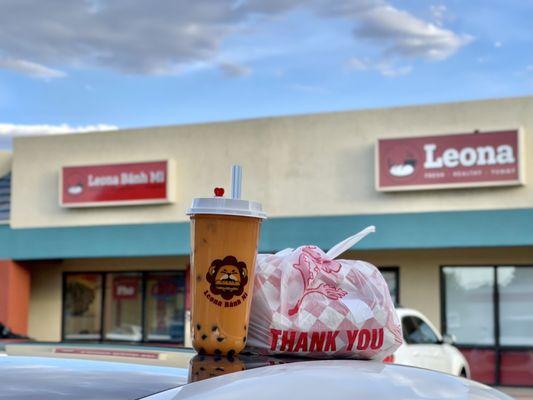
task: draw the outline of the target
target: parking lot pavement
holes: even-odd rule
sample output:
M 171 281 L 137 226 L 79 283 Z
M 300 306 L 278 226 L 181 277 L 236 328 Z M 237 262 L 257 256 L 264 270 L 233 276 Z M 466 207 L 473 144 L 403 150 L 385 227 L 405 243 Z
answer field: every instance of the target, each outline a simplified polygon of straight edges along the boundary
M 533 400 L 533 388 L 528 388 L 506 387 L 498 387 L 497 389 L 507 394 L 517 400 Z

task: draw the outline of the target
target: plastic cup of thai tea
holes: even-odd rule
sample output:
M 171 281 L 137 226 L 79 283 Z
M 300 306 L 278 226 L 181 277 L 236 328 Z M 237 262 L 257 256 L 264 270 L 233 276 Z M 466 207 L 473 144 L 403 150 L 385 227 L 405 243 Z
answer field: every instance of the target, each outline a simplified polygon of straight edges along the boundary
M 199 354 L 222 355 L 233 355 L 238 353 L 245 347 L 246 343 L 260 227 L 261 223 L 266 216 L 258 202 L 216 196 L 211 198 L 197 198 L 193 200 L 191 208 L 186 211 L 191 220 L 191 298 L 192 302 L 191 321 L 191 333 L 193 346 Z

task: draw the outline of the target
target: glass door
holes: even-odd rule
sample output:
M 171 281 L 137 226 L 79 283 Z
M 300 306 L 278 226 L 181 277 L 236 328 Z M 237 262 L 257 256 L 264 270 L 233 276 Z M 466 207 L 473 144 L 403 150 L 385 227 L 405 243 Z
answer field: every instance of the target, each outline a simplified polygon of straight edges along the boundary
M 477 267 L 443 267 L 443 280 L 445 291 L 443 300 L 444 304 L 443 332 L 453 336 L 471 366 L 471 373 L 472 379 L 488 384 L 495 384 L 495 339 L 494 270 L 493 266 L 481 266 Z
M 533 385 L 533 267 L 502 266 L 497 268 L 498 295 L 499 299 L 500 369 L 500 385 Z

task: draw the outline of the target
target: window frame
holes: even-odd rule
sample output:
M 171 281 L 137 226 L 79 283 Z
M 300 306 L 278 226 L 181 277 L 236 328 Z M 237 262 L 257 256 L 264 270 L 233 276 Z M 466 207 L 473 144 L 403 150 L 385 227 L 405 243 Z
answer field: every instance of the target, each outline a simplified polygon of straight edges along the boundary
M 126 270 L 114 270 L 96 271 L 92 270 L 74 271 L 62 271 L 62 278 L 61 315 L 61 341 L 71 343 L 124 343 L 147 344 L 159 343 L 162 344 L 172 344 L 176 346 L 184 346 L 185 342 L 185 331 L 184 334 L 184 340 L 180 342 L 169 340 L 147 340 L 146 323 L 146 295 L 147 277 L 151 274 L 163 273 L 170 274 L 181 274 L 183 279 L 184 287 L 184 296 L 187 297 L 188 286 L 186 269 L 172 270 L 140 270 L 128 269 Z M 104 312 L 106 304 L 106 294 L 107 276 L 111 274 L 119 274 L 122 273 L 136 273 L 140 274 L 142 295 L 141 302 L 141 319 L 142 341 L 114 340 L 105 340 L 105 317 Z M 74 275 L 82 275 L 85 274 L 100 275 L 102 280 L 102 299 L 100 309 L 100 339 L 65 339 L 65 325 L 66 316 L 64 311 L 66 302 L 67 277 Z M 185 327 L 187 309 L 184 306 L 184 329 Z
M 393 272 L 395 276 L 396 288 L 395 298 L 393 298 L 393 300 L 395 307 L 400 307 L 400 267 L 398 266 L 379 266 L 377 267 L 380 272 L 380 273 L 385 272 Z
M 493 294 L 492 299 L 493 303 L 494 333 L 494 345 L 487 345 L 471 343 L 456 343 L 453 345 L 460 349 L 487 350 L 493 350 L 495 355 L 495 362 L 494 385 L 500 385 L 501 381 L 501 367 L 502 353 L 509 351 L 529 351 L 533 350 L 533 346 L 525 345 L 502 345 L 500 342 L 500 300 L 498 274 L 498 267 L 533 268 L 533 264 L 522 264 L 509 262 L 511 263 L 505 263 L 493 264 L 489 263 L 481 264 L 452 264 L 440 265 L 439 269 L 440 289 L 441 336 L 447 335 L 446 306 L 446 286 L 444 268 L 477 268 L 486 267 L 492 268 L 493 274 Z M 515 385 L 519 387 L 524 385 Z

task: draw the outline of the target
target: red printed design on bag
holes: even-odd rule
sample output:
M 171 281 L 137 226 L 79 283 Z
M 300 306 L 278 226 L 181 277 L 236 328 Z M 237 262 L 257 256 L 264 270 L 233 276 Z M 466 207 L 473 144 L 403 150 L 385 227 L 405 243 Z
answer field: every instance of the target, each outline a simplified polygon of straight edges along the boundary
M 295 306 L 287 312 L 290 317 L 298 312 L 304 298 L 311 293 L 318 293 L 332 300 L 337 300 L 345 296 L 347 292 L 333 285 L 322 283 L 314 288 L 313 285 L 320 272 L 327 274 L 334 274 L 339 272 L 341 268 L 341 264 L 335 260 L 325 259 L 316 251 L 314 246 L 307 246 L 303 248 L 297 264 L 292 265 L 299 271 L 303 280 L 304 290 Z

